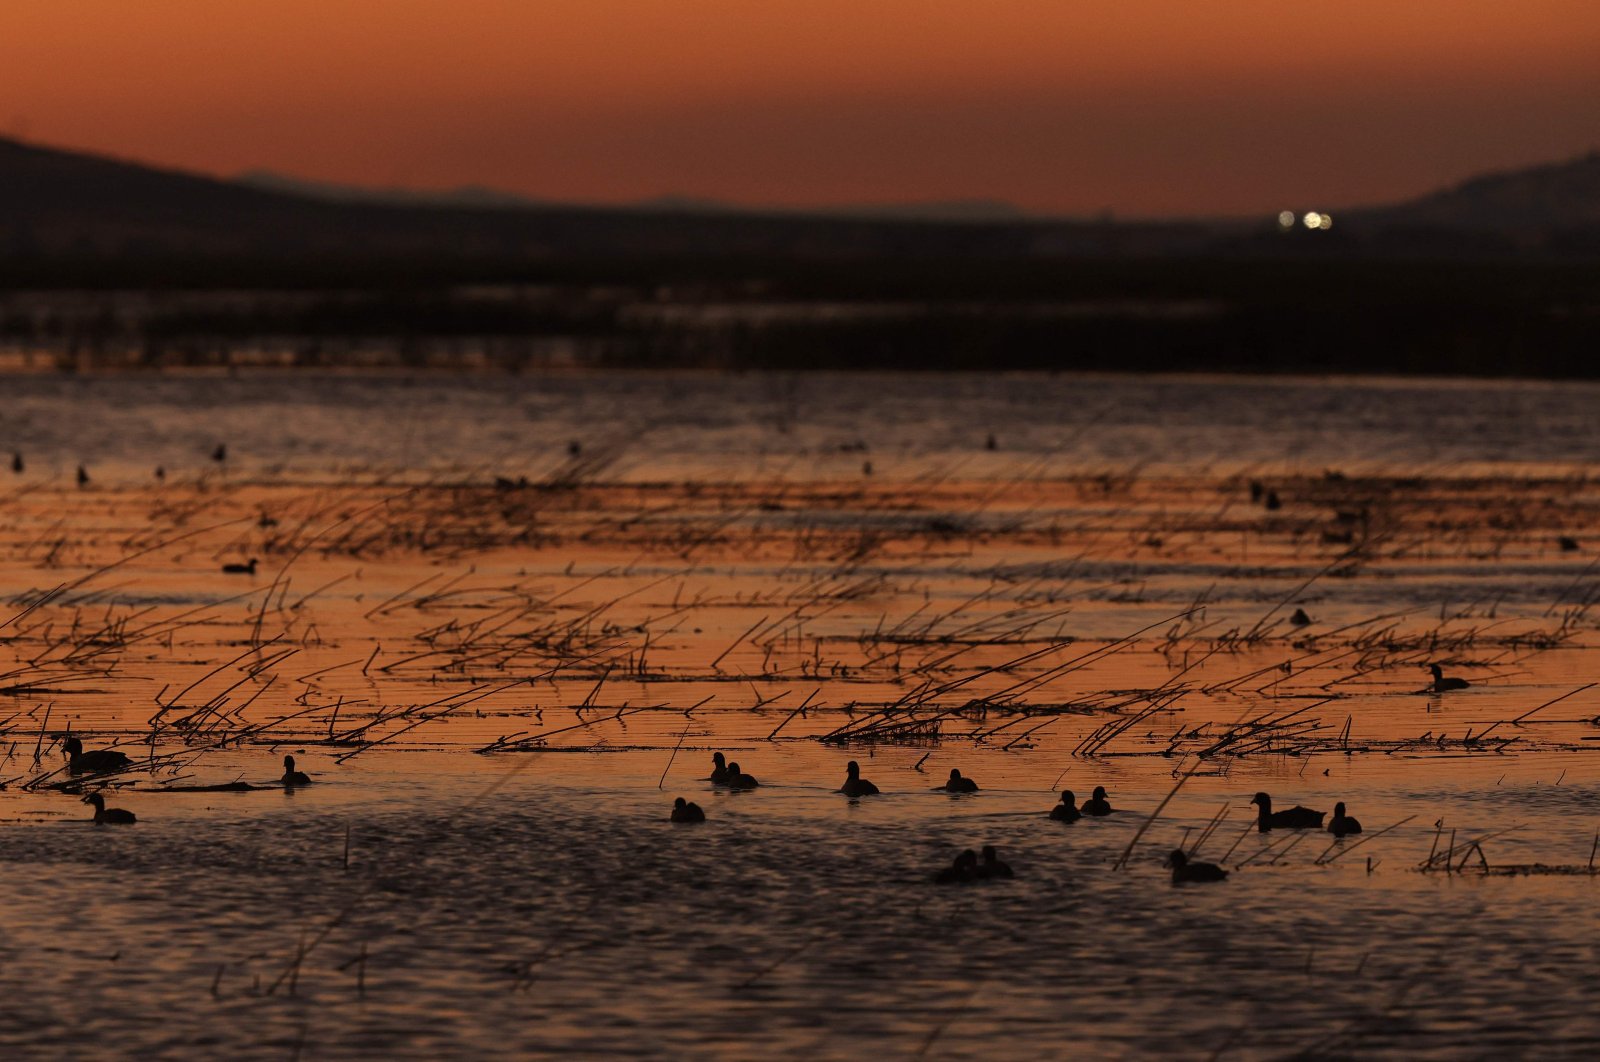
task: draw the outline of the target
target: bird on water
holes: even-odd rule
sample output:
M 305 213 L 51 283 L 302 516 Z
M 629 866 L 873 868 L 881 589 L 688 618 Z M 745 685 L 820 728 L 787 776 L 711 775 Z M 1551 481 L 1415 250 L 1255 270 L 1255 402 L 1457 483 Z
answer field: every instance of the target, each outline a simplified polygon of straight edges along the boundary
M 860 777 L 860 768 L 857 761 L 852 760 L 847 763 L 847 778 L 843 784 L 837 792 L 853 798 L 871 795 L 877 795 L 881 792 L 873 783 Z
M 85 487 L 89 483 L 90 478 L 84 465 L 78 464 L 76 474 L 76 481 L 79 488 Z
M 721 784 L 729 788 L 740 790 L 747 790 L 757 788 L 760 784 L 754 776 L 744 773 L 737 762 L 729 762 L 727 769 L 727 775 Z
M 68 771 L 73 774 L 106 772 L 119 770 L 131 764 L 130 758 L 122 752 L 111 750 L 96 750 L 85 752 L 81 740 L 76 737 L 68 737 L 63 744 L 63 751 L 68 759 Z
M 1172 885 L 1192 883 L 1218 882 L 1227 879 L 1228 872 L 1215 864 L 1202 862 L 1191 862 L 1182 850 L 1174 850 L 1164 864 L 1172 869 Z
M 1428 665 L 1433 677 L 1433 681 L 1429 688 L 1431 692 L 1440 693 L 1445 691 L 1469 688 L 1471 684 L 1466 680 L 1455 677 L 1444 677 L 1441 666 L 1435 663 Z
M 296 769 L 294 755 L 285 755 L 283 760 L 284 772 L 281 781 L 285 787 L 300 786 L 311 784 L 312 780 L 308 775 Z
M 707 820 L 703 810 L 698 804 L 686 801 L 684 797 L 677 797 L 670 818 L 672 823 L 702 823 Z
M 1014 872 L 1009 865 L 998 859 L 996 849 L 993 845 L 985 845 L 982 850 L 982 862 L 976 867 L 976 875 L 982 879 L 1010 878 L 1014 877 Z
M 1338 802 L 1335 806 L 1332 818 L 1327 831 L 1338 837 L 1360 834 L 1363 830 L 1359 820 L 1346 814 L 1346 806 L 1344 802 Z
M 24 470 L 24 461 L 20 452 L 12 452 L 11 468 L 14 474 L 21 474 Z
M 103 796 L 99 793 L 94 793 L 83 798 L 83 803 L 92 805 L 95 810 L 93 821 L 97 824 L 132 824 L 137 821 L 136 816 L 131 812 L 118 808 L 106 808 Z
M 1112 808 L 1107 799 L 1106 790 L 1098 785 L 1093 791 L 1091 799 L 1083 804 L 1081 809 L 1083 814 L 1097 817 L 1106 816 L 1112 813 Z
M 976 878 L 978 866 L 976 853 L 969 849 L 957 855 L 951 865 L 940 870 L 934 877 L 935 883 L 946 884 L 970 882 Z
M 222 566 L 222 572 L 228 574 L 242 574 L 254 576 L 258 562 L 256 558 L 250 558 L 246 563 L 227 563 Z
M 1049 816 L 1052 820 L 1067 823 L 1072 823 L 1077 821 L 1082 817 L 1082 813 L 1077 806 L 1073 792 L 1069 790 L 1061 793 L 1060 802 L 1051 809 Z
M 1266 792 L 1257 792 L 1250 802 L 1258 807 L 1258 831 L 1264 833 L 1276 829 L 1322 829 L 1325 813 L 1299 806 L 1276 812 L 1272 811 L 1272 799 Z
M 726 780 L 728 773 L 728 769 L 725 757 L 722 752 L 718 751 L 713 753 L 713 769 L 708 779 L 714 784 L 723 784 Z
M 972 793 L 978 791 L 979 787 L 972 779 L 963 777 L 958 769 L 952 769 L 949 778 L 942 786 L 936 787 L 936 791 L 948 792 L 953 794 L 960 793 Z

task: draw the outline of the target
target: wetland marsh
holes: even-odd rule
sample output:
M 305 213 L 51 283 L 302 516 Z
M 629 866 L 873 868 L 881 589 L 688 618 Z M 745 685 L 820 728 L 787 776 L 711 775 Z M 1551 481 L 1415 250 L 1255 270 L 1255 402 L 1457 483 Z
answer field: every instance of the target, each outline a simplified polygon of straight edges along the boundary
M 1600 385 L 1200 377 L 674 374 L 480 376 L 248 373 L 237 375 L 5 376 L 0 439 L 23 469 L 0 473 L 0 832 L 7 884 L 0 927 L 0 1043 L 11 1057 L 228 1054 L 239 1058 L 522 1057 L 532 1054 L 986 1058 L 1110 1057 L 1591 1056 L 1600 1046 L 1595 859 L 1600 740 Z M 1367 833 L 1338 843 L 1324 832 L 1255 832 L 1254 792 L 1323 810 L 1345 800 Z M 1017 878 L 950 888 L 930 879 L 960 849 L 995 843 Z M 1161 863 L 1179 845 L 1233 871 L 1217 885 L 1173 888 Z M 1060 791 L 1102 787 L 1118 812 L 1066 826 L 1046 818 Z M 61 748 L 70 734 L 133 759 L 112 776 L 71 775 Z M 706 778 L 718 749 L 761 780 L 752 792 L 715 791 Z M 92 790 L 139 816 L 133 827 L 95 827 L 81 798 Z M 883 793 L 854 803 L 834 792 L 853 758 Z M 674 796 L 701 803 L 705 825 L 668 824 Z M 932 792 L 954 767 L 982 786 L 966 797 Z M 286 753 L 315 781 L 290 790 L 275 784 Z M 1471 684 L 1435 693 L 1428 664 Z

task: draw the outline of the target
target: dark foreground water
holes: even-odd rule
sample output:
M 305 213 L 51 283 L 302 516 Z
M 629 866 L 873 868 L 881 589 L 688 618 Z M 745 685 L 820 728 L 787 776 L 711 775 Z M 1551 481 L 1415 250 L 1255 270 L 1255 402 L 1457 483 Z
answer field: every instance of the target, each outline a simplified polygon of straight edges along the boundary
M 1056 1057 L 1590 1057 L 1600 1046 L 1593 878 L 1418 874 L 1435 829 L 1427 822 L 1369 844 L 1362 855 L 1314 867 L 1330 839 L 1313 835 L 1279 862 L 1251 862 L 1220 886 L 1172 888 L 1159 857 L 1242 783 L 1206 778 L 1138 845 L 1126 870 L 1112 867 L 1161 792 L 1119 789 L 1118 802 L 1140 809 L 1064 827 L 1043 818 L 1050 794 L 1002 788 L 959 799 L 906 789 L 855 805 L 819 786 L 775 785 L 750 794 L 717 794 L 685 777 L 659 792 L 648 778 L 660 756 L 594 760 L 595 786 L 540 780 L 549 757 L 474 758 L 476 771 L 434 770 L 426 755 L 377 756 L 365 770 L 302 792 L 141 798 L 147 821 L 126 829 L 44 821 L 6 827 L 5 937 L 0 945 L 0 1043 L 8 1057 L 523 1057 L 543 1053 L 618 1056 L 1051 1058 Z M 1526 850 L 1584 858 L 1594 787 L 1509 786 L 1463 814 L 1486 824 L 1514 819 L 1537 834 Z M 995 843 L 1018 872 L 1013 881 L 939 887 L 927 879 L 962 844 Z M 1363 790 L 1368 807 L 1396 820 L 1455 798 L 1447 789 Z M 708 824 L 675 827 L 664 820 L 671 793 L 688 793 L 708 807 Z M 1230 825 L 1202 852 L 1216 859 L 1240 837 Z M 1262 848 L 1249 833 L 1229 861 Z

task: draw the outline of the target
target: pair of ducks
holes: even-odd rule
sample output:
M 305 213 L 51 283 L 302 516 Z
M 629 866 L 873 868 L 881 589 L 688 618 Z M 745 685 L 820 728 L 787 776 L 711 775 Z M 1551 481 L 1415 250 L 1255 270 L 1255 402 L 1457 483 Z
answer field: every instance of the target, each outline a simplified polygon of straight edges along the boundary
M 1105 788 L 1097 786 L 1093 791 L 1091 799 L 1085 802 L 1081 809 L 1076 803 L 1074 794 L 1071 790 L 1062 791 L 1059 803 L 1053 807 L 1049 815 L 1052 820 L 1067 823 L 1075 822 L 1085 815 L 1093 817 L 1103 817 L 1111 814 L 1113 810 L 1108 801 Z
M 713 770 L 708 779 L 713 785 L 738 790 L 749 790 L 759 787 L 760 783 L 754 776 L 744 773 L 737 762 L 730 763 L 726 760 L 723 753 L 719 751 L 713 754 Z
M 1322 829 L 1326 813 L 1299 806 L 1280 811 L 1273 811 L 1271 796 L 1264 792 L 1257 792 L 1250 803 L 1258 807 L 1257 822 L 1258 832 L 1266 833 L 1276 829 Z M 1358 820 L 1346 813 L 1345 802 L 1338 802 L 1335 806 L 1333 817 L 1327 828 L 1328 832 L 1339 838 L 1362 833 L 1362 827 Z
M 951 865 L 939 871 L 934 878 L 936 883 L 949 884 L 1014 877 L 1014 872 L 1009 865 L 998 859 L 994 845 L 987 845 L 982 848 L 982 863 L 971 849 L 965 850 L 956 857 Z

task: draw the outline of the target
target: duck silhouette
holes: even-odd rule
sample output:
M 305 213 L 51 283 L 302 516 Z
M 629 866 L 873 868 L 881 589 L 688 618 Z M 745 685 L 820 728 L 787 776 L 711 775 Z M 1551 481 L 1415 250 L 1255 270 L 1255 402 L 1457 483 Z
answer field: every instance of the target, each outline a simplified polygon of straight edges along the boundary
M 258 562 L 256 558 L 250 558 L 246 563 L 227 563 L 222 566 L 221 571 L 228 574 L 244 574 L 254 576 Z
M 1273 813 L 1271 796 L 1264 792 L 1257 792 L 1250 802 L 1258 807 L 1258 831 L 1264 833 L 1276 829 L 1321 829 L 1325 813 L 1298 806 Z
M 131 824 L 137 821 L 136 816 L 131 812 L 117 808 L 106 808 L 103 796 L 99 793 L 94 793 L 83 798 L 83 803 L 92 805 L 95 810 L 93 821 L 97 824 Z
M 76 737 L 68 737 L 63 744 L 63 751 L 68 759 L 68 769 L 71 774 L 100 773 L 118 770 L 129 766 L 132 762 L 128 756 L 121 752 L 113 750 L 96 750 L 85 752 L 81 740 Z
M 992 845 L 985 845 L 982 850 L 982 862 L 976 867 L 975 874 L 982 879 L 1012 878 L 1015 876 L 1011 867 L 998 859 L 996 848 Z
M 670 816 L 671 823 L 702 823 L 707 820 L 703 810 L 698 804 L 686 801 L 684 797 L 677 797 Z
M 1335 806 L 1332 818 L 1328 827 L 1328 831 L 1337 837 L 1341 837 L 1362 833 L 1363 829 L 1358 820 L 1346 814 L 1346 806 L 1344 802 L 1338 802 Z
M 973 881 L 977 876 L 977 854 L 969 849 L 957 855 L 951 865 L 937 872 L 934 878 L 935 882 L 941 884 L 963 883 Z
M 847 763 L 847 778 L 841 787 L 836 791 L 849 797 L 856 798 L 872 795 L 877 795 L 881 792 L 873 783 L 860 777 L 860 768 L 857 761 L 852 760 Z
M 1082 813 L 1077 806 L 1073 792 L 1069 790 L 1061 793 L 1060 802 L 1051 809 L 1049 816 L 1052 820 L 1067 823 L 1074 823 L 1082 817 Z
M 1218 882 L 1227 879 L 1228 872 L 1215 864 L 1203 862 L 1191 862 L 1182 850 L 1174 850 L 1163 865 L 1171 868 L 1173 885 L 1192 883 Z
M 1444 677 L 1441 666 L 1435 663 L 1428 665 L 1433 677 L 1433 681 L 1429 688 L 1430 692 L 1439 693 L 1447 691 L 1469 688 L 1471 684 L 1466 680 L 1455 677 Z
M 949 778 L 942 786 L 936 787 L 936 791 L 941 791 L 954 794 L 961 793 L 972 793 L 978 791 L 979 787 L 974 781 L 969 778 L 963 777 L 958 769 L 952 769 Z
M 728 774 L 728 769 L 725 757 L 721 750 L 713 753 L 713 770 L 707 779 L 715 785 L 724 784 Z
M 729 788 L 740 790 L 749 790 L 759 787 L 760 783 L 754 776 L 742 772 L 738 763 L 733 762 L 728 764 L 726 776 L 721 784 Z
M 1107 799 L 1106 790 L 1098 785 L 1093 791 L 1091 799 L 1083 804 L 1081 810 L 1083 814 L 1098 817 L 1106 816 L 1112 813 L 1112 808 Z
M 312 779 L 303 772 L 296 770 L 294 755 L 285 755 L 283 759 L 284 771 L 280 782 L 286 787 L 302 786 L 312 784 Z

